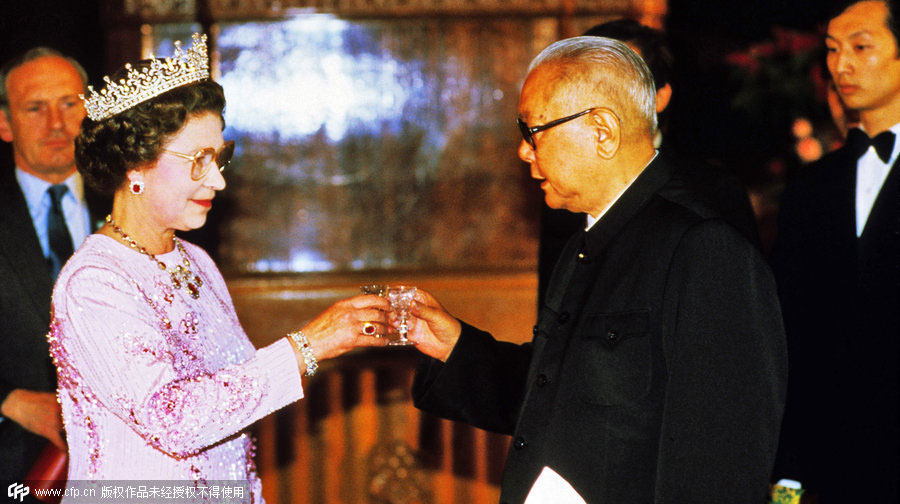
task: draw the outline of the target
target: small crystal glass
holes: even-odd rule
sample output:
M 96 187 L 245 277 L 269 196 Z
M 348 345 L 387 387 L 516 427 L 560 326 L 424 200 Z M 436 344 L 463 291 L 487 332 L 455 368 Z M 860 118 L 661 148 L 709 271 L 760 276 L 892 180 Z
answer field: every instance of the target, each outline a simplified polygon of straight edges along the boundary
M 393 346 L 402 346 L 413 345 L 415 344 L 407 339 L 409 328 L 408 322 L 410 314 L 410 309 L 417 290 L 415 286 L 396 285 L 371 284 L 360 287 L 360 291 L 365 294 L 376 295 L 388 298 L 390 302 L 393 312 L 399 323 L 397 328 L 399 332 L 388 335 L 389 339 L 388 345 Z
M 413 343 L 406 338 L 409 330 L 408 321 L 410 316 L 410 312 L 417 290 L 416 286 L 410 286 L 401 285 L 397 286 L 389 286 L 387 292 L 387 297 L 391 304 L 392 308 L 398 319 L 399 323 L 398 329 L 400 338 L 389 343 L 391 345 L 413 345 Z

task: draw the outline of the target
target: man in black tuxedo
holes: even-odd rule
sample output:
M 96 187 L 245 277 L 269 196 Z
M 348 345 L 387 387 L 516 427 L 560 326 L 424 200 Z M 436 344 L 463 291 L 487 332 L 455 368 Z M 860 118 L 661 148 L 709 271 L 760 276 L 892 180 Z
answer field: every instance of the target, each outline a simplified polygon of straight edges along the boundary
M 713 210 L 718 211 L 724 219 L 754 244 L 761 245 L 756 219 L 746 189 L 735 174 L 722 167 L 717 167 L 691 159 L 682 152 L 677 152 L 664 138 L 667 109 L 675 91 L 673 79 L 675 60 L 664 33 L 629 19 L 618 19 L 594 26 L 583 34 L 590 36 L 601 36 L 622 41 L 641 56 L 652 73 L 656 89 L 656 111 L 659 117 L 659 124 L 654 139 L 654 145 Z M 542 304 L 552 271 L 566 242 L 571 236 L 585 227 L 584 215 L 551 208 L 542 203 L 538 261 L 538 305 Z
M 20 481 L 48 441 L 64 450 L 60 407 L 56 399 L 56 374 L 50 358 L 46 335 L 49 329 L 51 288 L 60 267 L 96 224 L 88 207 L 88 198 L 92 207 L 103 205 L 87 195 L 74 163 L 74 141 L 86 112 L 78 94 L 84 93 L 87 76 L 79 64 L 51 49 L 37 47 L 8 63 L 0 71 L 0 138 L 12 144 L 13 159 L 0 159 L 0 326 L 0 480 Z
M 524 138 L 518 152 L 542 187 L 547 205 L 587 215 L 589 229 L 580 231 L 568 242 L 555 269 L 530 344 L 504 343 L 448 314 L 432 296 L 423 292 L 416 303 L 410 338 L 425 355 L 414 378 L 413 395 L 416 407 L 433 414 L 513 436 L 501 489 L 501 502 L 521 503 L 546 466 L 562 476 L 587 502 L 624 504 L 665 503 L 763 503 L 775 454 L 786 383 L 785 342 L 773 277 L 756 247 L 707 207 L 654 149 L 655 91 L 649 70 L 637 54 L 621 42 L 601 37 L 578 37 L 551 44 L 532 63 L 519 100 L 519 124 Z
M 790 184 L 783 195 L 773 259 L 789 343 L 791 378 L 776 476 L 796 479 L 819 494 L 820 504 L 855 502 L 900 502 L 900 414 L 900 373 L 900 176 L 897 166 L 900 125 L 900 17 L 897 0 L 845 1 L 833 10 L 826 30 L 827 64 L 838 93 L 848 109 L 858 112 L 861 129 L 848 131 L 846 145 L 813 163 Z

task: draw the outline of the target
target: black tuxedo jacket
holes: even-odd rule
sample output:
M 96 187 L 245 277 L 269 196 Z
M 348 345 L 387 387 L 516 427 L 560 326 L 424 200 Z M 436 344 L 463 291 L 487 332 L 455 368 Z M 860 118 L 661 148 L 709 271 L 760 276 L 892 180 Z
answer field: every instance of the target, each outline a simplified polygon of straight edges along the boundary
M 775 477 L 791 477 L 820 492 L 820 502 L 900 502 L 898 487 L 900 476 L 900 424 L 898 387 L 900 360 L 900 167 L 894 164 L 878 195 L 861 236 L 857 239 L 855 215 L 856 158 L 842 148 L 814 163 L 788 186 L 782 199 L 777 237 L 772 259 L 778 282 L 789 345 L 791 376 L 783 436 Z
M 18 388 L 45 391 L 56 391 L 56 374 L 50 358 L 46 336 L 49 327 L 52 281 L 50 268 L 44 256 L 30 216 L 25 198 L 16 180 L 14 169 L 8 159 L 0 168 L 0 350 L 0 391 L 4 399 L 9 391 Z M 26 431 L 7 418 L 0 425 L 0 480 L 20 480 L 47 441 Z M 101 215 L 105 205 L 103 200 L 85 192 L 93 217 Z
M 787 361 L 782 323 L 773 278 L 756 247 L 704 206 L 660 157 L 652 162 L 598 223 L 588 232 L 579 232 L 569 241 L 554 272 L 530 345 L 497 342 L 488 334 L 467 325 L 446 363 L 424 358 L 413 382 L 415 406 L 431 413 L 513 436 L 501 489 L 502 502 L 521 503 L 544 465 L 565 477 L 588 502 L 626 504 L 667 503 L 764 503 L 775 451 L 784 398 Z

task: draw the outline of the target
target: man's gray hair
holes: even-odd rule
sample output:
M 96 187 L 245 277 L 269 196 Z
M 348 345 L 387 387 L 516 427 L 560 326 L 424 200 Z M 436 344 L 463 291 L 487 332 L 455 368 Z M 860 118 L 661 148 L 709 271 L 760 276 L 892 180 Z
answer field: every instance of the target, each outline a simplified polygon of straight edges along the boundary
M 637 120 L 643 120 L 651 132 L 655 131 L 657 126 L 656 107 L 656 92 L 652 74 L 641 57 L 624 43 L 610 38 L 591 36 L 581 36 L 561 40 L 552 44 L 542 51 L 531 63 L 528 69 L 529 73 L 536 68 L 548 64 L 558 64 L 570 67 L 576 72 L 564 77 L 578 94 L 586 97 L 598 94 L 614 102 L 615 106 L 628 108 L 629 115 Z M 604 106 L 600 102 L 589 106 Z
M 0 70 L 0 110 L 9 113 L 9 102 L 7 84 L 7 80 L 10 73 L 17 68 L 27 63 L 40 58 L 47 57 L 59 57 L 64 59 L 70 63 L 75 69 L 81 78 L 83 84 L 86 88 L 88 81 L 88 75 L 80 63 L 73 58 L 67 56 L 54 49 L 47 47 L 39 46 L 31 49 L 6 63 Z

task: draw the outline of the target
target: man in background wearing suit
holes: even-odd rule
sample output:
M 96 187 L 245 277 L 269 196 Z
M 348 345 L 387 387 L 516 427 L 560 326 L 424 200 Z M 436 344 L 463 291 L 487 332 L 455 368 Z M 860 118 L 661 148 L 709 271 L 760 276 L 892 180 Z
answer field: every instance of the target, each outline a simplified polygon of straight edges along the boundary
M 416 407 L 433 414 L 513 436 L 501 488 L 501 502 L 521 504 L 546 467 L 564 477 L 587 502 L 624 504 L 665 503 L 764 503 L 776 448 L 786 380 L 785 341 L 773 277 L 757 248 L 708 208 L 652 146 L 656 124 L 653 77 L 640 57 L 623 43 L 603 37 L 577 37 L 552 44 L 533 60 L 519 98 L 518 121 L 523 137 L 518 153 L 544 191 L 547 205 L 587 215 L 588 226 L 569 240 L 553 273 L 531 342 L 522 346 L 502 341 L 451 316 L 428 293 L 420 292 L 410 337 L 425 357 L 416 372 L 412 392 Z
M 0 479 L 20 481 L 48 441 L 65 450 L 60 409 L 56 399 L 56 374 L 50 358 L 46 335 L 49 327 L 51 287 L 61 266 L 94 227 L 81 177 L 77 174 L 74 159 L 74 141 L 86 112 L 78 94 L 85 93 L 86 73 L 78 63 L 49 48 L 35 48 L 6 64 L 0 71 L 0 139 L 12 143 L 13 159 L 0 159 L 0 319 L 0 455 Z
M 784 314 L 791 361 L 789 391 L 776 477 L 795 479 L 819 494 L 820 504 L 855 502 L 900 502 L 900 414 L 900 241 L 900 174 L 898 168 L 900 121 L 900 17 L 897 0 L 856 0 L 837 5 L 829 19 L 826 36 L 827 64 L 839 95 L 848 109 L 858 112 L 861 129 L 850 129 L 844 146 L 819 160 L 789 184 L 782 200 L 773 259 Z

